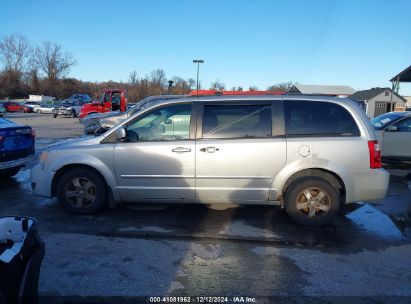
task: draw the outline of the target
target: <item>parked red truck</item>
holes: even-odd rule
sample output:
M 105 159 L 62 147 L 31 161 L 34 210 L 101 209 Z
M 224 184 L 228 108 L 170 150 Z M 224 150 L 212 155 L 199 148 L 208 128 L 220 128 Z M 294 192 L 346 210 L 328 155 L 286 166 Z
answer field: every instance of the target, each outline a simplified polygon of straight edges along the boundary
M 126 90 L 120 89 L 106 89 L 100 101 L 93 101 L 92 103 L 84 104 L 81 109 L 79 113 L 79 119 L 83 118 L 90 114 L 99 113 L 104 113 L 108 112 L 115 111 L 125 112 L 127 109 L 127 105 Z

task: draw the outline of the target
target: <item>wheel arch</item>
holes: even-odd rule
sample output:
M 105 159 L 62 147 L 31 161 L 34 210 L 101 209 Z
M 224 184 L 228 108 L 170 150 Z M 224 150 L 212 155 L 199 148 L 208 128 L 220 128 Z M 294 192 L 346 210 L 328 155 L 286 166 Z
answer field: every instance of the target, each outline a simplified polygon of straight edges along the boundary
M 306 177 L 316 177 L 321 178 L 328 182 L 339 191 L 340 203 L 345 203 L 346 197 L 346 186 L 342 178 L 336 173 L 332 171 L 321 168 L 307 168 L 301 170 L 294 173 L 289 177 L 281 188 L 280 201 L 283 201 L 285 193 L 291 184 L 295 181 L 301 178 Z
M 91 171 L 98 175 L 103 181 L 105 185 L 107 188 L 107 193 L 108 197 L 107 197 L 109 204 L 110 208 L 115 206 L 115 202 L 113 198 L 114 195 L 112 187 L 104 174 L 94 167 L 90 165 L 81 163 L 70 163 L 72 164 L 67 164 L 59 168 L 55 173 L 52 180 L 51 185 L 51 197 L 55 197 L 57 194 L 57 184 L 60 178 L 67 172 L 73 169 L 78 169 L 83 168 Z

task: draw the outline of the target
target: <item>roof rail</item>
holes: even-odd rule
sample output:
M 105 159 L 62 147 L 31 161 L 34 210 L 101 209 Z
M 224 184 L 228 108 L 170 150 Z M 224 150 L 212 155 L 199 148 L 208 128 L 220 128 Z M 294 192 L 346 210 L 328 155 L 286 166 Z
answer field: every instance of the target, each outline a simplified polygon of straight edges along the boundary
M 281 95 L 285 93 L 282 91 L 235 91 L 215 90 L 191 90 L 190 93 L 191 96 L 217 96 L 238 95 Z

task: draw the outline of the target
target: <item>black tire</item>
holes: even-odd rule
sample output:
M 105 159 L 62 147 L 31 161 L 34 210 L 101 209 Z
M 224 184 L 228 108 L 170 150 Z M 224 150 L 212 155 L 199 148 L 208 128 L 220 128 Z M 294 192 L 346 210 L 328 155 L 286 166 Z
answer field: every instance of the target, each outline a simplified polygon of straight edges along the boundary
M 77 116 L 75 111 L 73 110 L 72 109 L 70 116 L 72 118 L 76 118 Z
M 72 169 L 63 174 L 57 182 L 57 197 L 59 202 L 63 207 L 66 210 L 72 213 L 79 214 L 94 214 L 101 210 L 107 204 L 107 193 L 105 181 L 96 173 L 89 169 L 81 168 L 79 169 Z
M 21 113 L 25 113 L 25 112 L 24 108 L 20 108 L 22 109 L 19 109 L 20 114 Z
M 56 118 L 57 118 L 58 115 L 57 114 L 53 114 L 53 117 Z
M 15 175 L 19 172 L 21 167 L 12 167 L 14 168 L 3 169 L 5 170 L 0 170 L 0 177 L 3 178 L 10 178 Z
M 329 183 L 323 179 L 318 177 L 304 177 L 293 182 L 287 189 L 285 195 L 285 210 L 291 219 L 298 224 L 306 226 L 313 226 L 317 227 L 326 225 L 332 221 L 338 213 L 340 208 L 339 195 L 339 191 Z M 306 198 L 310 196 L 310 201 Z M 316 199 L 319 195 L 320 196 L 317 201 Z
M 42 111 L 40 110 L 35 111 L 39 114 L 42 114 Z

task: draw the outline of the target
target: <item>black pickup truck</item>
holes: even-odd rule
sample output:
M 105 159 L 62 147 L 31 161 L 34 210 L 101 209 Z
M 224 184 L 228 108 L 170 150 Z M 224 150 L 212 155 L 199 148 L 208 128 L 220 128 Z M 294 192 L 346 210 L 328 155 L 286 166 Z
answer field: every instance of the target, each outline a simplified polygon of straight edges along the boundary
M 0 117 L 0 178 L 6 177 L 10 177 L 18 173 L 21 167 L 32 161 L 35 151 L 34 143 L 35 139 L 35 134 L 30 126 L 19 125 L 9 120 Z

